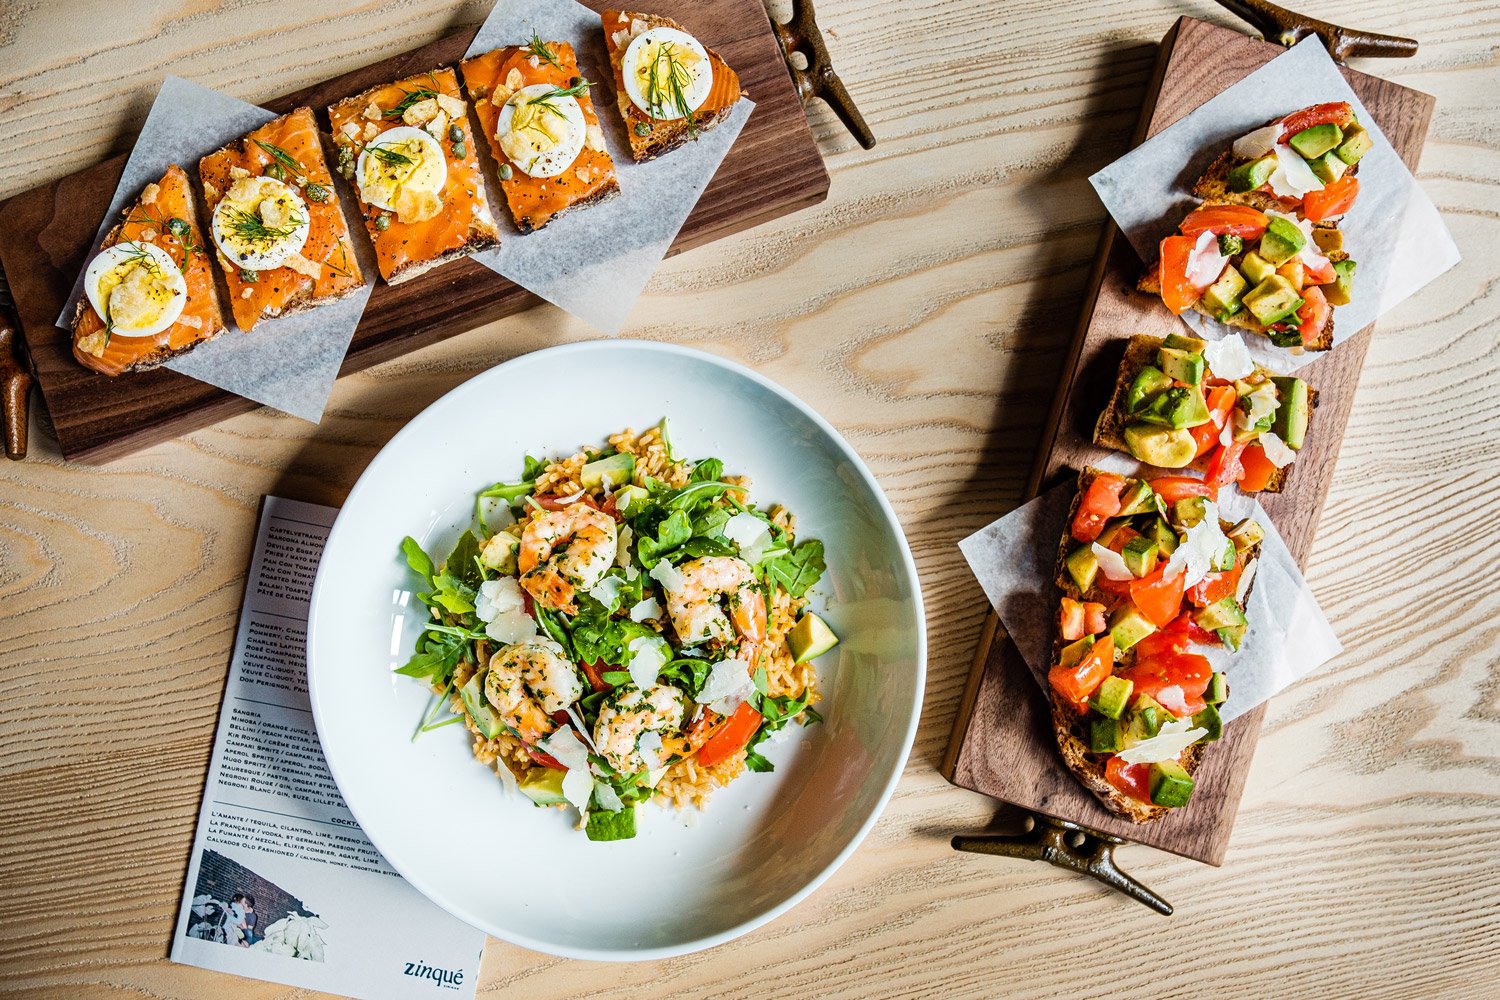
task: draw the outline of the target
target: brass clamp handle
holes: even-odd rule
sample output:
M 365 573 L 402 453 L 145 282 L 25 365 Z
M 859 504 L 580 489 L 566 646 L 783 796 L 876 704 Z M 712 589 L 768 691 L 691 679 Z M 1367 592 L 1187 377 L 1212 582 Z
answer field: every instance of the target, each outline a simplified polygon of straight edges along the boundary
M 784 23 L 770 17 L 771 24 L 786 61 L 787 67 L 804 106 L 813 97 L 822 98 L 831 108 L 864 149 L 870 149 L 877 143 L 874 135 L 835 71 L 814 11 L 812 0 L 792 0 L 792 19 Z M 798 66 L 794 54 L 806 61 L 805 69 Z
M 26 361 L 18 324 L 10 309 L 0 299 L 0 421 L 3 425 L 5 454 L 13 461 L 26 457 L 28 440 L 29 398 L 33 379 Z M 3 292 L 3 278 L 0 278 L 0 292 Z
M 1038 814 L 1028 814 L 1031 821 L 1030 828 L 1017 833 L 953 836 L 951 843 L 955 850 L 989 855 L 1042 861 L 1086 875 L 1164 915 L 1170 916 L 1173 912 L 1172 904 L 1119 867 L 1113 856 L 1114 848 L 1127 842 L 1121 838 L 1091 830 L 1074 823 Z
M 1334 60 L 1340 64 L 1352 57 L 1411 57 L 1417 52 L 1418 42 L 1412 39 L 1346 28 L 1292 11 L 1265 0 L 1216 0 L 1220 5 L 1258 29 L 1266 39 L 1290 47 L 1311 34 L 1318 35 Z

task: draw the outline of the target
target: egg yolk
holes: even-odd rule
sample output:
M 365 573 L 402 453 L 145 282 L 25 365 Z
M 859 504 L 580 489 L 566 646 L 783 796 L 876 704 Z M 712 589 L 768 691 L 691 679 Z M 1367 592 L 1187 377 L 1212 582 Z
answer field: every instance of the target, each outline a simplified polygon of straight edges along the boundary
M 100 280 L 98 288 L 99 299 L 107 304 L 107 313 L 112 326 L 121 332 L 147 328 L 161 319 L 178 293 L 168 285 L 157 264 L 131 261 L 114 267 Z

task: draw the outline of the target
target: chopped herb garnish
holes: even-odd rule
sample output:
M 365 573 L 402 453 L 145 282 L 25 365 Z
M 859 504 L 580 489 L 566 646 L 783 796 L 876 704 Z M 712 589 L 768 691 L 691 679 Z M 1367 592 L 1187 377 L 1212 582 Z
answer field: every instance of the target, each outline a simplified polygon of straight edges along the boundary
M 282 147 L 256 139 L 254 142 L 289 176 L 300 174 L 304 172 L 298 160 Z M 271 173 L 268 168 L 267 173 Z
M 377 144 L 368 146 L 367 151 L 381 163 L 388 166 L 402 166 L 409 165 L 413 162 L 412 158 L 387 146 Z
M 697 132 L 684 88 L 692 82 L 692 75 L 674 53 L 675 43 L 665 42 L 659 46 L 657 54 L 650 67 L 646 96 L 652 118 L 661 118 L 669 102 L 682 118 L 686 119 L 690 133 L 695 136 Z M 665 73 L 661 72 L 665 63 Z
M 529 54 L 541 61 L 560 69 L 561 67 L 555 56 L 538 35 L 534 33 L 526 49 Z
M 384 118 L 402 118 L 407 110 L 424 100 L 434 99 L 438 96 L 437 81 L 430 71 L 427 75 L 432 87 L 420 87 L 410 91 L 403 91 L 404 96 L 397 104 L 383 113 Z
M 168 221 L 167 227 L 168 231 L 174 236 L 181 237 L 187 235 L 190 231 L 190 227 L 187 221 L 180 218 L 175 217 Z
M 226 226 L 236 239 L 249 245 L 269 249 L 275 242 L 291 236 L 307 221 L 294 216 L 287 227 L 269 227 L 258 214 L 238 208 L 229 208 L 225 210 Z
M 554 88 L 528 100 L 526 104 L 539 106 L 559 117 L 566 117 L 554 102 L 557 98 L 568 97 L 575 98 L 588 92 L 592 84 L 585 79 L 579 78 L 577 82 L 567 88 Z

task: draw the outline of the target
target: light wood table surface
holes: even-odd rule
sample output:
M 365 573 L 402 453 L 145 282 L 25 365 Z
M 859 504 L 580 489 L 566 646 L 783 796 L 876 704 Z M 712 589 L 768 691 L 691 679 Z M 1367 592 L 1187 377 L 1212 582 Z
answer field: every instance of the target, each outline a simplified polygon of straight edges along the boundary
M 987 825 L 993 803 L 950 786 L 936 773 L 986 606 L 954 543 L 1019 501 L 1104 217 L 1086 176 L 1125 151 L 1160 37 L 1183 12 L 1231 23 L 1213 4 L 1158 0 L 821 0 L 819 13 L 838 67 L 881 142 L 863 152 L 822 106 L 811 113 L 834 179 L 827 204 L 666 262 L 635 310 L 625 336 L 684 343 L 747 363 L 817 406 L 869 462 L 898 511 L 917 559 L 929 612 L 931 658 L 921 730 L 899 789 L 865 844 L 815 895 L 770 925 L 707 954 L 613 967 L 558 959 L 490 941 L 479 994 L 538 997 L 727 996 L 1497 996 L 1500 988 L 1500 588 L 1495 587 L 1500 500 L 1500 2 L 1375 0 L 1307 3 L 1308 13 L 1422 41 L 1414 60 L 1356 64 L 1439 98 L 1420 173 L 1466 259 L 1379 324 L 1307 575 L 1348 651 L 1273 702 L 1224 868 L 1214 869 L 1138 847 L 1122 851 L 1124 863 L 1178 906 L 1170 920 L 1051 866 L 953 853 L 948 837 Z M 0 990 L 32 997 L 288 997 L 307 993 L 169 964 L 169 949 L 262 493 L 337 505 L 377 450 L 418 410 L 471 375 L 526 351 L 592 336 L 580 322 L 546 306 L 338 382 L 319 427 L 263 409 L 100 468 L 64 464 L 39 426 L 27 461 L 0 468 Z M 480 20 L 489 2 L 94 3 L 55 0 L 0 6 L 0 197 L 128 147 L 166 71 L 256 101 L 344 71 Z

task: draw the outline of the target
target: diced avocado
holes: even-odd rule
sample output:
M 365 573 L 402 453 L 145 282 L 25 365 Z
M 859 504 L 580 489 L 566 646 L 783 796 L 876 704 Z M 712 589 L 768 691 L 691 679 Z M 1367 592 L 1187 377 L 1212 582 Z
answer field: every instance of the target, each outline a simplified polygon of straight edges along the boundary
M 591 841 L 608 841 L 632 839 L 636 836 L 635 805 L 629 805 L 616 812 L 593 810 L 589 812 L 585 828 L 586 837 Z
M 1189 429 L 1164 427 L 1147 424 L 1131 424 L 1124 427 L 1123 436 L 1129 453 L 1138 460 L 1161 468 L 1181 468 L 1191 463 L 1196 454 L 1197 444 Z
M 520 790 L 537 805 L 544 806 L 562 804 L 568 802 L 562 791 L 562 785 L 566 772 L 559 769 L 548 767 L 539 767 L 528 772 L 519 782 Z
M 1237 652 L 1241 645 L 1247 630 L 1247 626 L 1226 626 L 1215 631 L 1223 645 L 1231 652 Z
M 1239 256 L 1244 250 L 1244 240 L 1241 236 L 1230 234 L 1225 234 L 1217 237 L 1218 250 L 1221 255 L 1227 257 Z
M 1081 592 L 1087 592 L 1092 586 L 1098 571 L 1098 561 L 1090 546 L 1085 545 L 1073 550 L 1064 560 L 1071 578 Z
M 1127 520 L 1116 517 L 1109 520 L 1096 539 L 1096 543 L 1106 548 L 1110 548 L 1116 535 L 1130 527 Z
M 1210 414 L 1201 389 L 1195 385 L 1191 387 L 1175 386 L 1155 396 L 1135 415 L 1134 419 L 1159 426 L 1181 429 L 1196 426 L 1210 420 Z
M 1094 716 L 1090 720 L 1090 751 L 1094 753 L 1117 753 L 1125 748 L 1123 729 L 1120 723 L 1114 718 Z
M 1122 715 L 1129 702 L 1134 686 L 1132 681 L 1118 676 L 1110 676 L 1104 680 L 1096 690 L 1090 700 L 1090 704 L 1096 711 L 1112 720 L 1118 720 Z
M 502 530 L 490 537 L 481 548 L 479 558 L 480 564 L 505 576 L 517 572 L 517 558 L 521 538 L 507 530 Z
M 1315 226 L 1312 233 L 1314 242 L 1322 253 L 1328 254 L 1343 250 L 1344 241 L 1343 230 L 1330 226 Z
M 1218 317 L 1228 317 L 1238 312 L 1242 307 L 1241 298 L 1248 285 L 1244 277 L 1232 266 L 1227 266 L 1218 279 L 1204 291 L 1202 299 L 1204 305 Z
M 1337 277 L 1334 282 L 1321 286 L 1324 296 L 1331 305 L 1338 306 L 1347 305 L 1352 299 L 1353 280 L 1357 265 L 1355 261 L 1347 259 L 1333 263 L 1333 267 Z
M 1146 636 L 1157 631 L 1157 627 L 1138 610 L 1133 605 L 1125 604 L 1115 612 L 1111 619 L 1110 635 L 1113 640 L 1115 649 L 1121 651 L 1129 649 Z
M 1247 625 L 1244 613 L 1236 603 L 1233 596 L 1228 596 L 1193 613 L 1194 621 L 1201 627 L 1210 631 L 1233 626 Z
M 1192 353 L 1202 353 L 1209 343 L 1205 340 L 1176 333 L 1170 333 L 1164 338 L 1162 346 Z
M 1343 130 L 1336 124 L 1330 122 L 1309 127 L 1291 136 L 1288 142 L 1304 159 L 1313 160 L 1338 147 L 1344 138 Z
M 1303 299 L 1287 279 L 1278 274 L 1273 274 L 1242 297 L 1244 305 L 1261 325 L 1268 326 L 1294 313 L 1303 304 Z
M 637 503 L 648 498 L 650 494 L 648 490 L 642 487 L 631 484 L 620 487 L 614 494 L 616 509 L 622 515 L 627 514 Z
M 1291 449 L 1302 449 L 1310 416 L 1311 404 L 1308 384 L 1303 379 L 1287 376 L 1275 376 L 1272 380 L 1277 387 L 1280 403 L 1275 413 L 1271 429 Z
M 1232 540 L 1226 540 L 1224 547 L 1212 563 L 1212 569 L 1218 572 L 1226 572 L 1233 569 L 1237 558 L 1237 549 Z
M 488 703 L 484 693 L 484 684 L 487 670 L 478 670 L 459 691 L 463 705 L 476 726 L 486 738 L 493 739 L 501 735 L 505 730 L 504 725 Z
M 1295 256 L 1306 246 L 1307 238 L 1300 228 L 1284 217 L 1278 216 L 1270 216 L 1265 234 L 1262 236 L 1259 254 L 1269 262 L 1278 266 Z
M 1157 517 L 1152 520 L 1143 534 L 1155 543 L 1161 556 L 1170 556 L 1178 547 L 1179 539 L 1177 534 L 1164 518 Z
M 1202 381 L 1205 364 L 1202 354 L 1164 346 L 1158 352 L 1158 363 L 1161 369 L 1168 377 L 1195 387 Z M 1226 267 L 1226 272 L 1233 269 Z
M 1116 517 L 1127 517 L 1154 509 L 1154 493 L 1149 485 L 1145 480 L 1137 479 L 1129 479 L 1121 495 L 1121 507 Z
M 1126 728 L 1127 739 L 1131 742 L 1139 742 L 1157 735 L 1161 727 L 1171 716 L 1153 699 L 1146 695 L 1141 695 L 1136 698 L 1131 710 Z
M 1216 671 L 1212 675 L 1204 696 L 1205 701 L 1211 704 L 1222 704 L 1228 698 L 1228 685 L 1227 676 L 1224 672 Z
M 1348 165 L 1353 166 L 1373 147 L 1373 141 L 1367 132 L 1361 127 L 1353 124 L 1346 132 L 1342 142 L 1338 146 L 1336 152 L 1338 158 Z
M 1142 536 L 1131 539 L 1123 548 L 1121 554 L 1132 574 L 1138 578 L 1147 576 L 1155 569 L 1158 559 L 1158 549 L 1154 542 Z
M 1193 778 L 1175 761 L 1168 760 L 1150 764 L 1149 784 L 1152 803 L 1159 806 L 1178 807 L 1185 805 L 1190 799 L 1194 785 Z
M 1200 523 L 1206 514 L 1206 498 L 1197 496 L 1192 496 L 1179 499 L 1173 503 L 1172 518 L 1174 523 L 1184 529 L 1192 527 Z
M 1236 382 L 1236 389 L 1239 394 L 1236 405 L 1244 424 L 1237 418 L 1233 436 L 1236 441 L 1247 441 L 1270 429 L 1277 409 L 1280 404 L 1277 387 L 1271 380 L 1257 383 Z
M 1132 414 L 1139 410 L 1153 397 L 1171 387 L 1172 383 L 1170 378 L 1156 367 L 1147 366 L 1136 375 L 1127 391 L 1126 400 L 1127 414 Z
M 634 456 L 627 452 L 620 452 L 585 464 L 581 469 L 579 475 L 579 482 L 586 489 L 598 489 L 608 480 L 608 488 L 612 489 L 630 482 L 634 472 L 635 464 Z
M 1275 266 L 1253 251 L 1248 253 L 1241 259 L 1240 268 L 1244 276 L 1252 286 L 1260 284 L 1276 272 Z
M 801 617 L 787 634 L 786 641 L 795 663 L 804 663 L 821 655 L 836 646 L 840 640 L 818 614 L 808 612 Z
M 1245 551 L 1260 543 L 1264 538 L 1264 532 L 1261 526 L 1252 518 L 1246 518 L 1237 524 L 1227 533 L 1227 537 L 1233 542 L 1238 550 Z
M 1095 641 L 1093 636 L 1084 636 L 1084 637 L 1066 646 L 1060 651 L 1059 658 L 1060 665 L 1065 668 L 1070 668 L 1078 664 L 1093 646 Z
M 1203 709 L 1192 716 L 1192 725 L 1196 728 L 1202 728 L 1208 731 L 1201 739 L 1202 742 L 1207 743 L 1219 740 L 1222 735 L 1223 724 L 1219 712 L 1213 703 L 1208 703 Z
M 1227 179 L 1229 190 L 1236 192 L 1246 192 L 1256 190 L 1268 182 L 1277 165 L 1276 157 L 1272 153 L 1238 165 L 1230 170 Z
M 1315 176 L 1325 184 L 1331 183 L 1341 178 L 1350 166 L 1339 158 L 1336 152 L 1331 150 L 1319 157 L 1310 161 L 1309 165 Z

